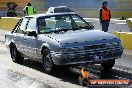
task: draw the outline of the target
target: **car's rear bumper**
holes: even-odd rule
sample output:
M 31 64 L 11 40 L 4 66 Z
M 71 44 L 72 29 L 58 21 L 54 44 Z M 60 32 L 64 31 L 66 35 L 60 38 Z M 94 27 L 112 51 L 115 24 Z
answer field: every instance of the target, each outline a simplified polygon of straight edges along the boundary
M 51 54 L 54 64 L 59 65 L 77 65 L 89 63 L 101 63 L 105 61 L 108 61 L 110 59 L 115 59 L 120 58 L 123 52 L 124 51 L 120 51 L 116 52 L 118 51 L 114 52 L 111 51 L 107 52 L 102 52 L 105 54 L 101 54 L 96 52 L 92 53 L 87 53 L 89 52 L 85 53 L 67 53 L 69 54 L 63 53 L 51 53 Z M 96 60 L 97 59 L 93 58 L 95 54 L 97 56 L 100 58 Z

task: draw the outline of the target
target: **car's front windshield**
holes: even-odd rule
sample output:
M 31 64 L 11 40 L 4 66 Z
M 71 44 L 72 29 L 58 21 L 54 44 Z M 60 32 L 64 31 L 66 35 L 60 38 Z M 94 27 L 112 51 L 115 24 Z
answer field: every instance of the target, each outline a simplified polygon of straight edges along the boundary
M 74 30 L 89 29 L 91 27 L 88 23 L 79 16 L 74 14 L 70 15 L 72 14 L 68 15 L 58 15 L 43 17 L 39 18 L 38 23 L 38 28 L 40 33 L 47 33 L 60 32 L 64 31 L 65 32 L 70 30 Z

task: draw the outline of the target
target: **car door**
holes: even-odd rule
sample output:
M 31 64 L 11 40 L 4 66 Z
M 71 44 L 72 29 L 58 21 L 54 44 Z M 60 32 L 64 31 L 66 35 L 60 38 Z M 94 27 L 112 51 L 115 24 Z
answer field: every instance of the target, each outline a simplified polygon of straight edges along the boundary
M 37 41 L 37 37 L 33 36 L 29 36 L 29 34 L 28 36 L 29 32 L 35 31 L 37 33 L 36 23 L 36 19 L 34 18 L 30 18 L 28 23 L 27 26 L 25 36 L 25 42 L 24 42 L 26 47 L 25 52 L 27 55 L 27 56 L 31 57 L 35 59 L 38 58 L 37 52 L 36 48 L 37 50 L 36 45 Z
M 26 22 L 29 20 L 27 19 L 21 19 L 20 21 L 15 28 L 13 32 L 14 38 L 14 43 L 15 43 L 18 50 L 20 52 L 24 54 L 24 32 L 26 24 Z

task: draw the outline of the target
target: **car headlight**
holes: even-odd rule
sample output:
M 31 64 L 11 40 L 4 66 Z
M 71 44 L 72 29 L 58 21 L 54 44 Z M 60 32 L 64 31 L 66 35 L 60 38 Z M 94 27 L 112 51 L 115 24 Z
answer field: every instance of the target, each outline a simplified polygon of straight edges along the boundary
M 73 47 L 69 48 L 62 48 L 58 51 L 61 52 L 76 52 L 84 50 L 84 48 L 82 47 Z

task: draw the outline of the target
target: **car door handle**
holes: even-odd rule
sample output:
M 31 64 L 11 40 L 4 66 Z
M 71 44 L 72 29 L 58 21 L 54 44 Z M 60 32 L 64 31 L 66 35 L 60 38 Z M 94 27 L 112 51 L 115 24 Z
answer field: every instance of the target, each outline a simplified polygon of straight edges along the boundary
M 28 40 L 24 39 L 25 42 Z

